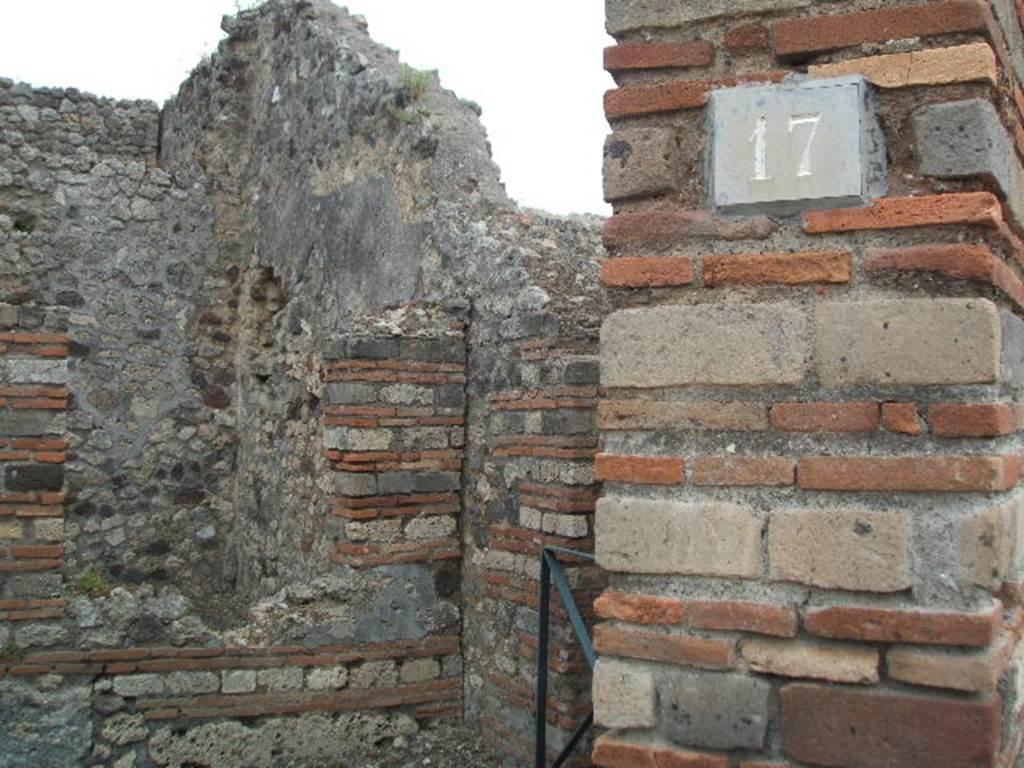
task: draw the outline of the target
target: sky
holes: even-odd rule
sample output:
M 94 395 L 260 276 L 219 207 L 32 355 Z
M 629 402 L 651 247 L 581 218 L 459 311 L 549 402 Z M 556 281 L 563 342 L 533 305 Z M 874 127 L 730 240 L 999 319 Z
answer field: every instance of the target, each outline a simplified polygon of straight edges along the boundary
M 379 42 L 400 51 L 403 61 L 419 69 L 438 69 L 443 86 L 482 105 L 484 123 L 509 194 L 525 206 L 561 213 L 609 213 L 601 197 L 601 148 L 608 129 L 602 114 L 602 94 L 612 83 L 601 67 L 601 50 L 611 42 L 603 30 L 603 1 L 593 0 L 337 0 L 368 19 L 370 34 Z M 254 0 L 49 0 L 45 2 L 0 1 L 0 76 L 41 86 L 75 87 L 98 95 L 165 102 L 204 54 L 212 52 L 222 36 L 219 19 Z

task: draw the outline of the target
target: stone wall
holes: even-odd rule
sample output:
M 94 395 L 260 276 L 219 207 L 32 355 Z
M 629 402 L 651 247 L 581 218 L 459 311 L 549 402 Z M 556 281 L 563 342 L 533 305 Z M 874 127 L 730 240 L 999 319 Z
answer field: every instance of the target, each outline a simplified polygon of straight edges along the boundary
M 413 71 L 367 36 L 365 22 L 326 2 L 276 0 L 224 22 L 228 37 L 164 108 L 0 81 L 0 451 L 4 468 L 0 520 L 0 762 L 14 766 L 313 766 L 341 758 L 364 764 L 379 746 L 446 717 L 482 720 L 516 756 L 531 751 L 538 554 L 543 541 L 592 548 L 598 329 L 607 301 L 599 277 L 600 221 L 523 211 L 505 196 L 474 106 L 443 90 L 433 74 Z M 550 742 L 557 748 L 589 706 L 589 672 L 570 646 L 568 628 L 558 620 Z M 574 566 L 571 575 L 587 602 L 600 583 L 594 572 Z
M 599 478 L 605 487 L 597 506 L 596 552 L 612 583 L 596 602 L 599 661 L 593 685 L 597 722 L 607 729 L 592 753 L 598 765 L 807 766 L 1013 766 L 1021 747 L 1021 492 L 1022 228 L 1022 116 L 1019 8 L 1001 2 L 764 2 L 702 3 L 607 0 L 608 27 L 618 40 L 604 61 L 619 85 L 604 101 L 613 130 L 605 150 L 605 190 L 616 211 L 605 227 L 603 277 L 616 307 L 602 327 Z M 711 146 L 741 164 L 750 163 L 753 144 L 726 144 L 707 113 L 717 91 L 802 76 L 809 81 L 848 75 L 865 76 L 886 160 L 863 207 L 839 207 L 799 198 L 788 213 L 766 203 L 729 218 L 713 208 Z M 816 159 L 836 174 L 842 157 Z

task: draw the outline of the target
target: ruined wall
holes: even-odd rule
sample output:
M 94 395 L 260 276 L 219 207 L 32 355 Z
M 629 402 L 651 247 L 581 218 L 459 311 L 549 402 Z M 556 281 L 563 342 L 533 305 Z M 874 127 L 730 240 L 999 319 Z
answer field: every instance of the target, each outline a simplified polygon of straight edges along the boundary
M 363 21 L 325 2 L 279 1 L 225 21 L 228 37 L 164 108 L 0 82 L 1 454 L 5 462 L 0 510 L 0 750 L 4 764 L 147 766 L 319 765 L 338 758 L 364 762 L 375 748 L 439 718 L 481 718 L 516 755 L 530 751 L 537 557 L 542 541 L 592 547 L 597 337 L 605 300 L 598 274 L 599 222 L 522 211 L 505 196 L 473 103 L 462 102 L 370 40 Z M 555 624 L 564 649 L 553 661 L 552 745 L 558 745 L 589 705 L 589 674 L 569 646 L 568 628 Z M 596 592 L 596 575 L 575 570 L 582 596 Z
M 613 130 L 605 152 L 605 192 L 616 208 L 603 233 L 610 255 L 602 270 L 616 307 L 602 330 L 599 479 L 605 480 L 595 522 L 598 563 L 610 573 L 611 587 L 596 602 L 598 661 L 594 689 L 597 722 L 606 728 L 593 753 L 598 765 L 789 766 L 1012 766 L 1021 746 L 1020 543 L 1022 284 L 1022 79 L 1019 5 L 999 2 L 764 2 L 702 3 L 607 0 L 608 28 L 619 39 L 604 60 L 619 84 L 604 101 Z M 854 73 L 866 76 L 885 150 L 884 173 L 862 208 L 795 199 L 795 216 L 756 203 L 741 217 L 714 210 L 709 155 L 712 144 L 756 179 L 755 122 L 741 142 L 725 143 L 707 112 L 717 90 L 804 74 L 810 81 Z M 812 160 L 835 174 L 843 157 Z M 783 172 L 774 164 L 761 177 Z

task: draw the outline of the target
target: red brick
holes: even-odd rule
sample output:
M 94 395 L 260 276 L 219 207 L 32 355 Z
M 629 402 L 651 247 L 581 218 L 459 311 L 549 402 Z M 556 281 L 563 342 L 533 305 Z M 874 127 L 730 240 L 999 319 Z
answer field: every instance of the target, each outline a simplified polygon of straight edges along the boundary
M 633 246 L 669 246 L 688 239 L 715 239 L 734 240 L 766 238 L 776 230 L 777 226 L 773 221 L 763 216 L 746 217 L 733 221 L 717 218 L 704 210 L 676 210 L 615 214 L 605 222 L 603 233 L 604 245 L 610 249 Z
M 748 24 L 733 28 L 727 31 L 724 38 L 725 49 L 733 55 L 769 50 L 770 46 L 770 36 L 767 28 L 758 24 Z
M 734 667 L 735 645 L 732 641 L 630 631 L 617 629 L 605 624 L 595 626 L 594 639 L 595 647 L 598 653 L 652 661 L 660 661 L 679 665 L 692 666 L 708 669 L 726 669 Z
M 706 41 L 694 41 L 685 43 L 630 43 L 604 48 L 604 68 L 610 72 L 647 69 L 705 67 L 713 63 L 715 54 L 714 46 Z
M 681 80 L 651 85 L 639 85 L 627 86 L 605 92 L 604 103 L 606 117 L 610 120 L 626 117 L 705 107 L 708 101 L 712 90 L 716 88 L 732 87 L 747 82 L 780 82 L 787 72 L 769 72 L 738 77 L 703 80 Z
M 1012 269 L 987 247 L 979 244 L 958 243 L 954 244 L 935 244 L 898 248 L 870 249 L 864 267 L 869 274 L 879 274 L 889 271 L 926 272 L 939 274 L 949 278 L 982 281 L 995 286 L 1010 298 L 1019 306 L 1024 307 L 1024 284 Z
M 1002 403 L 964 404 L 947 403 L 945 404 L 934 404 L 929 407 L 929 418 L 933 434 L 942 437 L 991 437 L 1011 434 L 1016 431 L 1016 415 L 1012 406 Z
M 897 433 L 912 435 L 919 435 L 923 430 L 916 403 L 909 402 L 907 403 L 883 403 L 881 407 L 881 417 L 882 425 L 886 430 Z
M 785 431 L 804 432 L 872 432 L 878 429 L 880 422 L 880 407 L 874 403 L 820 403 L 782 403 L 773 406 L 770 411 L 770 421 L 773 428 Z
M 778 457 L 721 456 L 723 457 L 702 457 L 692 460 L 692 481 L 694 485 L 713 486 L 786 486 L 794 484 L 795 472 L 795 462 L 790 458 Z
M 817 251 L 798 253 L 735 254 L 712 255 L 705 258 L 703 275 L 705 286 L 756 284 L 776 284 L 791 285 L 824 283 L 837 284 L 849 282 L 851 275 L 852 255 L 845 251 Z
M 980 225 L 997 226 L 1002 220 L 1001 206 L 997 198 L 989 192 L 966 192 L 926 196 L 876 199 L 869 207 L 811 211 L 804 214 L 804 231 L 810 234 L 822 234 L 865 230 L 907 228 L 946 225 Z
M 941 612 L 848 606 L 839 606 L 807 609 L 804 618 L 804 627 L 811 634 L 836 639 L 846 639 L 888 643 L 895 642 L 979 647 L 990 645 L 995 639 L 1001 620 L 1001 605 L 997 603 L 989 612 L 971 613 Z
M 1006 491 L 1016 486 L 1020 475 L 1020 466 L 1012 456 L 984 456 L 849 457 L 824 456 L 803 458 L 798 463 L 797 477 L 799 486 L 806 490 L 860 491 L 900 491 L 981 492 Z
M 986 6 L 977 0 L 952 0 L 948 2 L 940 2 L 871 11 L 781 20 L 772 25 L 772 44 L 778 56 L 793 56 L 804 55 L 868 43 L 915 37 L 922 37 L 971 32 L 985 32 L 988 27 L 989 17 Z
M 660 287 L 686 285 L 694 281 L 694 271 L 693 260 L 688 257 L 666 257 L 660 258 L 622 257 L 605 260 L 602 264 L 602 280 L 604 284 L 613 287 Z
M 684 482 L 685 462 L 682 458 L 662 457 L 622 456 L 606 454 L 598 454 L 595 458 L 595 473 L 598 480 L 620 482 L 665 485 L 674 485 Z
M 600 618 L 640 624 L 679 624 L 683 619 L 684 613 L 682 601 L 674 599 L 648 595 L 626 593 L 608 590 L 598 597 L 594 604 L 595 614 Z
M 809 684 L 791 684 L 780 691 L 782 747 L 785 754 L 803 763 L 858 768 L 962 768 L 991 766 L 1001 742 L 1001 700 L 997 695 L 986 699 L 954 699 Z
M 688 625 L 697 629 L 727 631 L 738 631 L 782 637 L 795 637 L 797 633 L 798 620 L 795 607 L 746 602 L 722 601 L 685 601 L 683 603 Z
M 729 768 L 729 758 L 723 755 L 683 751 L 667 746 L 635 743 L 622 740 L 609 734 L 604 734 L 596 740 L 592 755 L 593 763 L 604 768 Z

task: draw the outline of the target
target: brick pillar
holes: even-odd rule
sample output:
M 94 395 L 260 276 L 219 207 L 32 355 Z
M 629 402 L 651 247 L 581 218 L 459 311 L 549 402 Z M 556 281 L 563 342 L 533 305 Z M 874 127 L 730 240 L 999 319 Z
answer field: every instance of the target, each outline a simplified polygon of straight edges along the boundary
M 596 601 L 598 664 L 592 689 L 600 735 L 592 757 L 601 766 L 944 768 L 1013 766 L 1020 748 L 1024 658 L 1017 650 L 1021 624 L 1021 402 L 1024 392 L 1022 129 L 1024 50 L 1017 6 L 1009 2 L 860 2 L 607 0 L 608 27 L 619 43 L 604 58 L 619 87 L 606 95 L 605 194 L 616 210 L 605 228 L 604 278 L 616 306 L 602 326 L 599 478 L 605 484 L 596 512 L 596 550 L 611 587 Z M 772 139 L 771 116 L 787 96 L 833 85 L 856 89 L 848 121 L 860 120 L 862 143 L 817 145 L 807 138 L 816 112 L 797 110 Z M 847 160 L 864 166 L 851 194 L 818 194 L 844 173 Z M 756 197 L 729 196 L 728 174 Z M 830 95 L 821 109 L 821 130 L 835 113 Z M 757 158 L 760 131 L 768 149 Z

